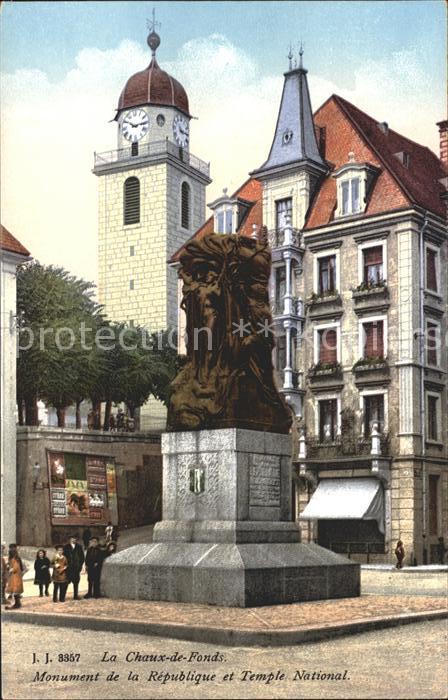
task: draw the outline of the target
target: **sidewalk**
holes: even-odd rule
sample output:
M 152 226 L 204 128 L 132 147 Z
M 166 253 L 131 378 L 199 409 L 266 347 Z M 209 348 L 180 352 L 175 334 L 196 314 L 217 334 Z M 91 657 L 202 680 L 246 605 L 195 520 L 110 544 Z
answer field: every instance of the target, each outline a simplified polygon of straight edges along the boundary
M 443 597 L 366 595 L 360 597 L 254 608 L 226 608 L 203 605 L 176 603 L 103 599 L 74 601 L 70 597 L 65 603 L 55 605 L 47 598 L 26 597 L 22 609 L 4 612 L 4 620 L 61 627 L 150 635 L 234 646 L 279 646 L 320 640 L 335 636 L 355 634 L 364 631 L 448 617 L 447 599 Z

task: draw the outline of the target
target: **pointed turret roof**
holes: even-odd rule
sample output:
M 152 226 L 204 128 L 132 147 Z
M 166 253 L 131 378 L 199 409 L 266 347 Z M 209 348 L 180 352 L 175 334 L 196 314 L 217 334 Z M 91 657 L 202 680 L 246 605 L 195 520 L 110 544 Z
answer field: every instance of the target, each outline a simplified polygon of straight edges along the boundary
M 307 79 L 307 71 L 302 64 L 302 56 L 303 52 L 301 49 L 299 66 L 292 68 L 291 55 L 290 56 L 290 69 L 284 74 L 285 78 L 275 134 L 268 158 L 258 170 L 254 171 L 257 175 L 270 169 L 307 161 L 326 168 L 326 164 L 321 157 L 316 139 L 311 103 Z

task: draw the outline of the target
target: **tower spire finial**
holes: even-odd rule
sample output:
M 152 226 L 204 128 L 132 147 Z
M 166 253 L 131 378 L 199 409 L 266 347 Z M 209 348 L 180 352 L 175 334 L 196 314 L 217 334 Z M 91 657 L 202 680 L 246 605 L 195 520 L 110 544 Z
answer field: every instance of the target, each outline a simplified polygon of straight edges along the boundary
M 147 20 L 147 27 L 150 33 L 147 38 L 147 42 L 152 52 L 152 57 L 155 58 L 155 54 L 157 49 L 160 44 L 160 37 L 155 30 L 161 27 L 161 22 L 156 22 L 155 13 L 155 9 L 153 6 L 152 15 L 152 20 Z
M 302 69 L 303 69 L 303 55 L 304 51 L 303 44 L 302 40 L 300 40 L 299 51 L 299 68 Z
M 292 70 L 293 64 L 292 65 L 293 54 L 292 49 L 292 45 L 290 44 L 289 48 L 289 52 L 287 57 L 289 61 L 289 70 Z

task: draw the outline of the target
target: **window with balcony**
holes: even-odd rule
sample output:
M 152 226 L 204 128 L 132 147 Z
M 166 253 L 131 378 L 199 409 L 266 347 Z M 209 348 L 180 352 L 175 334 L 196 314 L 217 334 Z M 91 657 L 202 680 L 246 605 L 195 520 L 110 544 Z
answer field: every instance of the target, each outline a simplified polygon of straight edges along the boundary
M 338 431 L 338 403 L 337 399 L 327 399 L 318 401 L 319 409 L 319 439 L 321 442 L 326 441 L 335 441 Z
M 337 349 L 338 343 L 337 328 L 326 328 L 318 331 L 318 362 L 321 364 L 335 364 L 338 360 L 338 354 Z
M 341 204 L 340 209 L 342 215 L 346 215 L 358 213 L 360 210 L 360 178 L 352 178 L 341 182 Z
M 362 324 L 363 336 L 363 359 L 375 359 L 384 358 L 384 321 L 380 320 L 376 321 L 368 322 Z
M 432 247 L 428 246 L 426 248 L 426 289 L 437 293 L 439 288 L 438 281 L 438 250 Z
M 191 203 L 191 190 L 190 186 L 187 182 L 183 182 L 181 188 L 181 224 L 182 228 L 186 229 L 190 229 Z
M 439 418 L 439 404 L 440 396 L 436 394 L 427 394 L 427 439 L 431 441 L 440 441 L 441 437 L 440 433 Z
M 288 222 L 291 224 L 292 220 L 292 198 L 287 198 L 276 201 L 276 230 L 282 230 Z
M 140 183 L 137 177 L 128 177 L 124 183 L 124 202 L 123 206 L 124 212 L 124 225 L 128 225 L 135 224 L 140 222 Z
M 438 351 L 439 333 L 440 329 L 439 324 L 431 321 L 426 321 L 426 360 L 427 365 L 438 366 Z
M 371 436 L 373 426 L 376 424 L 380 432 L 384 431 L 384 394 L 379 394 L 377 395 L 372 395 L 364 396 L 364 436 L 367 438 Z
M 373 247 L 370 247 L 363 250 L 363 282 L 368 286 L 378 284 L 384 281 L 383 264 L 383 246 L 377 246 Z
M 318 258 L 318 294 L 328 294 L 336 291 L 336 255 L 331 255 L 329 256 Z

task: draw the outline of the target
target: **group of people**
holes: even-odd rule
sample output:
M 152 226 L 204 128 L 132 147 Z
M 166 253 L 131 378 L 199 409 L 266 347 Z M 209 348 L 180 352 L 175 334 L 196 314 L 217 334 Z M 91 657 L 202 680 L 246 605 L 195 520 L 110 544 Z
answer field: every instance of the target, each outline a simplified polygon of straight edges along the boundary
M 126 413 L 120 408 L 115 416 L 111 411 L 108 422 L 108 428 L 110 432 L 135 432 L 135 420 Z M 99 428 L 100 419 L 98 414 L 92 408 L 87 415 L 87 425 L 89 430 L 94 430 L 97 424 Z M 102 429 L 107 430 L 107 422 L 106 426 Z
M 112 539 L 115 529 L 109 521 L 105 534 L 105 544 L 101 546 L 98 538 L 91 535 L 89 527 L 84 531 L 83 536 L 85 552 L 76 535 L 71 535 L 67 544 L 56 545 L 54 557 L 50 560 L 45 549 L 40 547 L 37 551 L 34 566 L 35 573 L 34 582 L 39 588 L 39 597 L 49 596 L 50 583 L 53 583 L 53 603 L 65 601 L 68 587 L 71 583 L 73 587 L 73 600 L 80 600 L 79 589 L 81 574 L 84 567 L 87 574 L 88 584 L 88 593 L 84 595 L 85 599 L 101 597 L 100 588 L 101 571 L 104 560 L 117 551 L 117 543 Z M 16 544 L 10 544 L 7 557 L 5 547 L 2 545 L 2 600 L 8 609 L 16 609 L 21 607 L 21 599 L 23 592 L 23 576 L 26 570 L 21 558 Z

